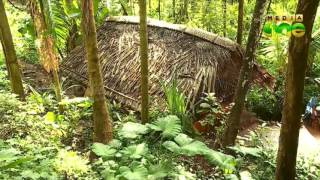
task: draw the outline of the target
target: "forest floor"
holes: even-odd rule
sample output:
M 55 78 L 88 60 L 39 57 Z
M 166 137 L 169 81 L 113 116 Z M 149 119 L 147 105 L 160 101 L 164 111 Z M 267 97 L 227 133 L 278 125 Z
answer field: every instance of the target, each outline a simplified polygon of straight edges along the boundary
M 319 151 L 320 153 L 320 139 L 319 132 L 313 128 L 307 127 L 304 124 L 300 129 L 299 135 L 298 156 L 300 156 L 305 158 L 314 157 Z M 250 132 L 255 131 L 258 133 L 261 138 L 263 144 L 276 151 L 277 151 L 279 141 L 280 131 L 281 125 L 278 123 L 273 123 L 273 122 L 263 127 L 263 128 L 257 124 L 255 124 L 246 131 L 243 131 L 241 134 L 242 137 L 248 135 Z
M 275 122 L 267 123 L 267 125 L 262 128 L 261 121 L 259 122 L 258 118 L 256 118 L 254 114 L 246 111 L 241 115 L 241 129 L 239 133 L 239 138 L 247 136 L 252 132 L 257 132 L 261 138 L 262 136 L 262 143 L 266 144 L 272 149 L 277 150 L 279 140 L 280 130 L 281 125 Z M 306 157 L 311 156 L 315 154 L 315 152 L 320 152 L 320 132 L 310 127 L 307 128 L 303 125 L 300 129 L 298 154 Z M 41 91 L 45 90 L 49 88 L 52 81 L 48 73 L 39 65 L 25 63 L 21 60 L 22 64 L 21 64 L 25 78 L 33 87 L 37 87 L 37 89 Z
M 241 115 L 241 119 L 240 132 L 238 137 L 237 150 L 233 149 L 237 158 L 237 172 L 232 172 L 242 177 L 241 173 L 247 173 L 252 174 L 253 179 L 258 179 L 267 180 L 272 179 L 275 168 L 276 153 L 278 146 L 278 141 L 281 124 L 274 122 L 267 122 L 259 120 L 254 113 L 245 110 Z M 65 118 L 71 118 L 66 122 L 72 129 L 68 135 L 61 140 L 64 146 L 68 147 L 70 151 L 75 152 L 85 157 L 92 143 L 91 141 L 92 127 L 90 121 L 86 121 L 88 117 L 82 119 L 78 117 L 82 111 L 73 110 L 64 114 Z M 211 177 L 220 177 L 223 171 L 219 170 L 218 166 L 214 166 L 203 156 L 198 155 L 194 156 L 179 156 L 175 161 L 180 163 L 189 172 L 196 174 L 197 178 L 202 179 L 213 179 Z M 23 63 L 21 64 L 24 75 L 24 80 L 37 91 L 45 93 L 52 91 L 50 75 L 43 70 L 40 65 L 34 65 Z M 310 134 L 307 128 L 302 126 L 300 130 L 299 145 L 299 159 L 305 159 L 316 157 L 320 160 L 320 156 L 316 156 L 320 151 L 320 138 L 313 129 L 309 129 L 315 137 Z M 136 122 L 137 116 L 128 112 L 122 112 L 124 107 L 116 107 L 114 104 L 111 111 L 115 115 L 114 120 L 115 135 L 124 123 L 130 121 Z M 304 167 L 305 161 L 297 161 L 298 174 L 299 179 L 303 178 L 310 179 L 314 173 L 310 168 L 320 167 L 320 163 L 314 163 L 314 161 L 310 161 L 310 165 Z M 209 133 L 194 137 L 204 143 L 211 149 L 218 150 L 215 146 L 216 130 Z M 169 154 L 167 151 L 156 152 L 165 157 Z M 79 119 L 78 124 L 72 121 L 73 118 Z M 157 144 L 150 144 L 150 148 L 155 148 Z M 92 165 L 94 171 L 100 166 Z M 228 162 L 221 161 L 220 163 L 224 165 Z M 46 107 L 48 112 L 50 108 Z

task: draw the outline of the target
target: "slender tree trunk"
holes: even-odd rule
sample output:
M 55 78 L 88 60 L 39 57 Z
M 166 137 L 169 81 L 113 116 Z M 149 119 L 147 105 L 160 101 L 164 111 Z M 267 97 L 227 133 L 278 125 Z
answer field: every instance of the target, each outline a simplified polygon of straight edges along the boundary
M 135 6 L 134 2 L 135 4 L 134 0 L 131 0 L 132 12 L 134 17 L 136 15 L 135 10 Z
M 89 80 L 93 98 L 93 108 L 94 130 L 94 136 L 93 138 L 94 142 L 109 143 L 112 139 L 112 123 L 108 112 L 108 108 L 106 102 L 104 86 L 101 70 L 100 62 L 98 56 L 97 38 L 95 22 L 94 18 L 93 5 L 92 0 L 82 0 L 82 28 L 84 36 L 84 40 L 86 49 L 86 55 L 88 67 Z
M 149 2 L 149 11 L 153 10 L 152 9 L 152 0 L 147 1 Z
M 7 69 L 10 80 L 11 86 L 13 93 L 17 94 L 21 100 L 24 100 L 25 96 L 22 81 L 22 77 L 20 67 L 17 60 L 16 51 L 15 51 L 11 32 L 4 6 L 3 2 L 4 1 L 0 0 L 0 38 L 5 57 L 6 61 Z
M 222 6 L 223 12 L 223 36 L 226 37 L 227 31 L 227 17 L 225 16 L 227 16 L 226 12 L 227 13 L 226 11 L 227 7 L 227 0 L 223 0 Z
M 286 79 L 285 96 L 281 130 L 280 135 L 277 159 L 276 178 L 278 180 L 294 180 L 296 175 L 296 168 L 295 170 L 299 135 L 299 131 L 301 123 L 301 115 L 303 108 L 303 97 L 305 73 L 306 72 L 307 64 L 308 51 L 311 40 L 311 35 L 314 21 L 319 3 L 319 0 L 299 0 L 296 14 L 303 14 L 303 23 L 305 26 L 305 35 L 302 37 L 297 37 L 291 36 L 289 47 L 289 53 L 287 70 Z
M 69 31 L 69 36 L 66 43 L 67 54 L 77 46 L 77 39 L 79 38 L 78 33 L 78 29 L 75 21 L 70 22 L 72 23 L 71 29 Z
M 59 78 L 58 74 L 59 64 L 58 56 L 56 51 L 54 39 L 51 34 L 50 31 L 48 24 L 46 20 L 44 9 L 42 4 L 39 4 L 37 0 L 30 0 L 29 3 L 29 9 L 35 28 L 37 34 L 37 38 L 40 40 L 40 44 L 38 48 L 37 48 L 41 63 L 43 64 L 44 68 L 47 72 L 52 73 L 55 89 L 56 97 L 58 102 L 61 102 L 61 87 Z M 63 108 L 62 105 L 59 105 L 59 110 L 63 112 Z
M 184 0 L 183 7 L 183 21 L 186 22 L 187 22 L 188 16 L 188 10 L 189 0 Z
M 246 94 L 248 90 L 251 79 L 254 62 L 256 49 L 258 45 L 259 37 L 262 27 L 262 23 L 266 10 L 268 0 L 257 0 L 255 7 L 250 30 L 248 38 L 248 43 L 246 47 L 245 57 L 244 58 L 242 67 L 240 73 L 240 75 L 235 93 L 235 97 L 234 101 L 235 103 L 231 110 L 230 114 L 227 120 L 226 127 L 222 141 L 222 146 L 225 147 L 230 145 L 234 145 L 239 129 L 240 120 L 240 116 L 243 109 Z
M 203 23 L 205 26 L 207 31 L 211 31 L 211 29 L 207 22 L 205 21 L 206 17 L 210 12 L 211 0 L 206 0 L 205 2 L 205 6 L 203 7 L 203 11 L 202 15 Z
M 123 3 L 122 2 L 121 0 L 120 3 L 120 4 L 123 11 L 123 16 L 128 16 L 128 13 Z
M 172 2 L 172 16 L 174 20 L 175 23 L 176 21 L 176 13 L 175 15 L 176 1 L 174 0 Z
M 158 17 L 160 21 L 161 19 L 161 0 L 158 0 Z
M 239 1 L 238 12 L 238 20 L 237 35 L 237 42 L 240 46 L 242 44 L 243 28 L 243 24 L 244 8 L 244 0 L 237 0 Z
M 140 51 L 141 71 L 141 115 L 142 123 L 147 123 L 148 121 L 149 98 L 148 95 L 148 77 L 149 79 L 148 70 L 148 38 L 147 27 L 146 6 L 146 0 L 139 0 L 139 6 L 140 12 L 139 10 L 140 18 L 140 33 L 139 31 L 140 37 Z

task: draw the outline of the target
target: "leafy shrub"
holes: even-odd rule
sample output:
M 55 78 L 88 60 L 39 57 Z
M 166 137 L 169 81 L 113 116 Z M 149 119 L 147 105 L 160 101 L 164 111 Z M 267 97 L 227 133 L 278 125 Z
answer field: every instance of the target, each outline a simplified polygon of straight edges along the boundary
M 56 113 L 57 109 L 53 106 L 58 105 L 50 96 L 34 93 L 27 97 L 27 101 L 23 102 L 19 101 L 16 96 L 5 91 L 0 91 L 0 114 L 3 116 L 0 120 L 0 179 L 20 179 L 24 178 L 31 179 L 63 179 L 64 177 L 75 178 L 89 176 L 96 177 L 87 164 L 89 161 L 72 151 L 66 151 L 60 141 L 71 131 L 75 128 L 76 124 L 71 122 L 76 122 L 81 118 L 91 112 L 84 109 L 91 107 L 90 102 L 86 101 L 81 101 L 67 102 L 65 114 L 61 115 Z
M 1 61 L 0 63 L 0 89 L 3 90 L 9 91 L 10 89 L 10 82 L 7 77 L 7 73 L 6 69 L 4 65 L 1 65 Z
M 183 130 L 191 132 L 191 122 L 188 116 L 187 111 L 186 98 L 184 94 L 178 90 L 177 82 L 178 81 L 174 79 L 171 83 L 172 84 L 166 84 L 162 83 L 163 89 L 166 99 L 167 107 L 169 111 L 170 114 L 175 115 L 181 119 Z
M 222 133 L 224 129 L 226 118 L 228 113 L 223 108 L 216 98 L 214 93 L 209 93 L 202 97 L 201 96 L 201 101 L 200 105 L 196 108 L 196 112 L 199 117 L 197 118 L 201 119 L 199 121 L 201 126 L 206 126 L 211 125 L 208 127 L 213 126 L 211 127 L 216 126 L 215 130 L 218 131 L 215 133 L 219 136 L 223 134 Z M 216 138 L 219 139 L 219 138 L 220 137 Z
M 73 151 L 68 151 L 64 149 L 63 149 L 58 152 L 57 156 L 54 161 L 54 164 L 53 164 L 56 170 L 62 174 L 66 174 L 69 176 L 77 178 L 90 170 L 88 164 L 87 166 L 88 160 L 84 159 L 75 152 Z
M 184 134 L 181 133 L 181 123 L 177 116 L 170 115 L 164 118 L 160 118 L 151 124 L 142 125 L 137 123 L 129 122 L 125 123 L 119 131 L 119 140 L 115 139 L 108 145 L 98 143 L 94 143 L 92 147 L 93 152 L 102 159 L 96 163 L 96 168 L 100 171 L 102 176 L 107 179 L 115 179 L 119 178 L 132 179 L 159 179 L 166 177 L 171 178 L 185 176 L 181 174 L 179 169 L 175 168 L 176 163 L 172 157 L 179 155 L 193 156 L 198 155 L 204 156 L 211 164 L 215 165 L 225 172 L 228 173 L 235 171 L 236 160 L 231 156 L 226 155 L 208 148 L 204 143 L 193 139 Z M 161 141 L 155 145 L 151 145 L 154 139 L 161 139 Z M 172 152 L 174 154 L 163 153 L 163 147 Z M 157 157 L 156 154 L 160 155 L 159 150 L 163 156 Z M 168 140 L 162 143 L 163 138 L 164 139 Z M 152 146 L 158 147 L 157 150 Z
M 249 92 L 247 96 L 247 108 L 251 111 L 257 114 L 257 116 L 263 119 L 264 120 L 272 120 L 273 116 L 274 115 L 277 108 L 277 106 L 276 108 L 278 102 L 276 97 L 275 96 L 270 90 L 257 87 L 258 86 L 254 86 Z

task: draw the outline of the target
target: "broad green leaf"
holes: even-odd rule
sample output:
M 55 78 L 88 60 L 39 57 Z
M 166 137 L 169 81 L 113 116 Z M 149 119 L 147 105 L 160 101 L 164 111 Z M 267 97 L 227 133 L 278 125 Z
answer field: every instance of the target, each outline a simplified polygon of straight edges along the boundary
M 104 158 L 108 158 L 112 157 L 116 154 L 117 150 L 114 148 L 108 145 L 107 145 L 100 143 L 94 143 L 92 146 L 92 151 L 97 155 Z
M 155 180 L 162 179 L 168 176 L 172 171 L 173 167 L 170 166 L 171 162 L 164 162 L 160 161 L 159 164 L 154 165 L 150 165 L 148 174 L 148 180 Z
M 127 179 L 128 180 L 140 180 L 147 179 L 148 173 L 148 169 L 141 165 L 139 166 L 134 166 L 132 169 L 132 171 L 129 167 L 125 166 L 120 167 L 119 171 L 121 172 L 121 176 Z
M 56 118 L 56 116 L 54 112 L 47 112 L 47 114 L 45 116 L 45 120 L 49 122 L 55 122 Z
M 207 147 L 203 142 L 195 140 L 191 138 L 184 134 L 179 134 L 178 136 L 174 138 L 175 142 L 171 141 L 165 141 L 163 144 L 164 147 L 173 152 L 179 154 L 190 156 L 198 155 L 202 155 L 212 164 L 217 166 L 224 171 L 229 173 L 234 171 L 235 169 L 236 162 L 234 157 L 229 155 L 227 155 L 217 151 L 215 151 Z
M 125 138 L 132 139 L 134 139 L 140 136 L 141 135 L 148 133 L 148 128 L 144 125 L 138 123 L 128 122 L 123 125 L 123 126 L 119 131 L 119 135 Z
M 235 171 L 236 161 L 236 160 L 233 156 L 227 155 L 223 153 L 210 149 L 208 149 L 208 150 L 203 153 L 205 154 L 203 154 L 210 163 L 217 166 L 221 169 L 225 171 L 225 173 L 231 173 Z
M 175 139 L 174 137 L 175 142 L 171 141 L 167 141 L 163 143 L 163 146 L 167 148 L 169 150 L 176 153 L 185 155 L 190 156 L 198 155 L 202 155 L 204 150 L 207 150 L 208 148 L 205 144 L 199 141 L 193 139 L 184 134 L 179 134 Z
M 163 118 L 160 118 L 157 120 L 152 124 L 150 126 L 150 124 L 147 126 L 155 131 L 161 131 L 161 133 L 162 137 L 166 138 L 170 137 L 174 137 L 178 135 L 178 134 L 182 132 L 181 126 L 181 122 L 179 118 L 178 117 L 173 115 L 170 115 Z
M 133 159 L 140 159 L 140 158 L 148 153 L 148 148 L 145 143 L 143 143 L 141 144 L 128 146 L 128 147 L 121 151 L 122 153 Z
M 229 149 L 231 149 L 238 153 L 239 153 L 245 156 L 248 155 L 250 155 L 256 157 L 261 157 L 261 155 L 262 149 L 260 148 L 253 147 L 237 146 L 232 146 L 234 147 L 229 147 Z

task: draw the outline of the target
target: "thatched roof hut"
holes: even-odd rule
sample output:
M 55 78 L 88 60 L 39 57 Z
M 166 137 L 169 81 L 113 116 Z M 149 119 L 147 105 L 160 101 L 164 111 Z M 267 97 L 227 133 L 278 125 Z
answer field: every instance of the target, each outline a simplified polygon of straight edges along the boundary
M 160 81 L 167 82 L 177 79 L 179 89 L 187 96 L 189 105 L 195 104 L 201 95 L 205 92 L 215 92 L 218 98 L 224 101 L 231 101 L 238 78 L 243 56 L 241 49 L 237 44 L 230 40 L 208 32 L 198 29 L 191 28 L 181 25 L 176 25 L 154 20 L 148 19 L 149 49 L 149 58 L 150 86 L 149 91 L 151 98 L 154 103 L 161 103 L 163 93 Z M 108 17 L 105 22 L 97 31 L 98 47 L 107 95 L 112 98 L 136 109 L 138 109 L 140 102 L 140 71 L 139 48 L 139 17 Z M 78 81 L 85 85 L 87 84 L 87 70 L 85 58 L 85 50 L 83 45 L 74 49 L 66 59 L 62 63 L 61 68 L 67 80 Z M 272 77 L 256 65 L 255 68 L 255 80 L 268 85 L 273 83 Z

